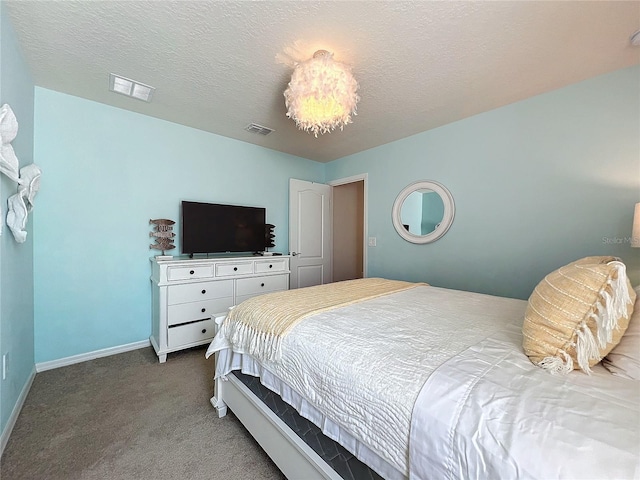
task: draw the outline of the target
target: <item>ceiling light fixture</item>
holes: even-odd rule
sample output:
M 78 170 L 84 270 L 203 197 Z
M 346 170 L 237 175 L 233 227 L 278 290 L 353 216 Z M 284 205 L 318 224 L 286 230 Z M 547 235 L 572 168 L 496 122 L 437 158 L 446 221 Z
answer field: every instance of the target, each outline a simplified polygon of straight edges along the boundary
M 116 75 L 111 73 L 109 78 L 110 78 L 109 86 L 110 91 L 148 102 L 150 102 L 155 89 L 155 88 L 127 78 Z
M 357 115 L 356 109 L 359 98 L 357 93 L 358 85 L 348 65 L 333 60 L 333 54 L 324 50 L 319 50 L 314 53 L 313 57 L 296 65 L 287 88 L 284 92 L 287 116 L 295 121 L 299 129 L 313 133 L 316 137 L 320 134 L 328 133 L 338 127 L 342 130 L 344 126 L 352 122 L 351 115 Z

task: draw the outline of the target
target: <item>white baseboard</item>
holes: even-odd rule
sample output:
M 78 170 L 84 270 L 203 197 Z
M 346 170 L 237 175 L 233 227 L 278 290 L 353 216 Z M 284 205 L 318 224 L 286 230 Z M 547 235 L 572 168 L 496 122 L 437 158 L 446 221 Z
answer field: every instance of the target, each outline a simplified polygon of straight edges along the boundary
M 29 392 L 36 375 L 36 369 L 34 368 L 30 374 L 28 379 L 22 389 L 11 414 L 0 437 L 0 456 L 2 455 L 7 444 L 12 431 Z
M 147 347 L 151 345 L 149 340 L 142 341 L 103 349 L 85 353 L 50 361 L 37 363 L 35 366 L 36 372 L 41 372 L 87 361 L 99 358 L 113 355 Z

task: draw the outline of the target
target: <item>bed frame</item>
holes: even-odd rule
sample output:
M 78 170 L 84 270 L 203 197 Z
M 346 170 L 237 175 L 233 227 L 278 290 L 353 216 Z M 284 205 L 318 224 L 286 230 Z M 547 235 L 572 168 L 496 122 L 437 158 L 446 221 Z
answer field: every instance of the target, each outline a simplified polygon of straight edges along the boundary
M 228 375 L 227 380 L 215 379 L 214 394 L 210 401 L 220 418 L 225 416 L 230 409 L 288 479 L 321 480 L 341 480 L 340 476 L 290 428 L 274 413 L 245 385 L 234 375 Z M 216 362 L 218 356 L 216 352 Z

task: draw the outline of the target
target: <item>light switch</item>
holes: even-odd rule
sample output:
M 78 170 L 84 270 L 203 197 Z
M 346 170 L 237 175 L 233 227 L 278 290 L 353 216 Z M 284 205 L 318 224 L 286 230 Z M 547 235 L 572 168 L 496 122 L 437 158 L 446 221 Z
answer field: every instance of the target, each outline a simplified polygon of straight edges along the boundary
M 376 245 L 376 241 L 377 241 L 376 237 L 368 237 L 368 246 L 373 247 L 377 246 Z

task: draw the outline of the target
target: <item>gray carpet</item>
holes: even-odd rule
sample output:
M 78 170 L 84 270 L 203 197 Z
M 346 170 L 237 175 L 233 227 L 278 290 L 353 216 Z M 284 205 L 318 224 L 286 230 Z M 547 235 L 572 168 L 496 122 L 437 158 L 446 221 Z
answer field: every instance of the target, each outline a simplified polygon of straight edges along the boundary
M 38 373 L 14 428 L 0 463 L 1 480 L 36 479 L 206 479 L 225 480 L 284 479 L 282 475 L 232 413 L 220 420 L 209 402 L 212 393 L 214 368 L 213 359 L 205 360 L 204 347 L 171 354 L 165 364 L 159 364 L 151 347 L 44 372 Z

